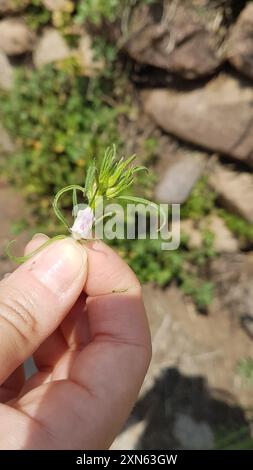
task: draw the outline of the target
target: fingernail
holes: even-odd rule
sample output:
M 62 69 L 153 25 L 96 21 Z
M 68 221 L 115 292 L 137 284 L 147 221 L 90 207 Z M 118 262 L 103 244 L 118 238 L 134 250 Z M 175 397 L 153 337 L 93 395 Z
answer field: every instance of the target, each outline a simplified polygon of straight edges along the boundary
M 35 240 L 40 238 L 49 239 L 49 237 L 43 233 L 35 233 L 32 238 L 32 240 Z
M 70 238 L 66 238 L 66 239 L 52 243 L 53 244 L 41 251 L 38 256 L 35 256 L 31 261 L 31 270 L 36 278 L 55 294 L 60 295 L 69 290 L 78 277 L 85 273 L 85 269 L 87 262 L 87 255 L 85 249 L 79 244 Z

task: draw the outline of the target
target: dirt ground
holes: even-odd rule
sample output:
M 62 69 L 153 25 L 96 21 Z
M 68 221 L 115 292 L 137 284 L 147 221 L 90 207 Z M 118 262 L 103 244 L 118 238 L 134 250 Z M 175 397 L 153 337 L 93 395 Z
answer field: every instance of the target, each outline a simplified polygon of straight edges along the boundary
M 208 448 L 221 447 L 231 434 L 237 440 L 237 433 L 246 440 L 250 435 L 250 424 L 253 406 L 253 387 L 246 383 L 236 371 L 238 363 L 242 358 L 253 357 L 253 342 L 241 327 L 229 309 L 225 309 L 221 299 L 217 296 L 207 316 L 200 315 L 191 301 L 184 298 L 177 286 L 172 286 L 162 291 L 147 284 L 143 290 L 153 338 L 153 359 L 137 404 L 125 428 L 114 443 L 113 448 L 117 449 L 188 448 Z M 13 266 L 5 256 L 3 250 L 5 244 L 12 238 L 11 231 L 12 223 L 25 213 L 25 206 L 19 194 L 2 183 L 0 187 L 0 277 L 12 270 Z M 18 253 L 22 252 L 27 236 L 18 236 L 18 242 L 15 248 Z

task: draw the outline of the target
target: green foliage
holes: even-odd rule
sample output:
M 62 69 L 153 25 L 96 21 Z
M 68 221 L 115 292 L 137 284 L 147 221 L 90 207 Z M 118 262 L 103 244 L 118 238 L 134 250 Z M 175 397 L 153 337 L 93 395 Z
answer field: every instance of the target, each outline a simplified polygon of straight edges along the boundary
M 173 280 L 177 282 L 185 294 L 192 297 L 199 309 L 205 310 L 211 302 L 213 297 L 213 287 L 212 283 L 204 281 L 197 272 L 192 272 L 192 266 L 190 262 L 199 257 L 199 250 L 195 250 L 194 254 L 182 246 L 178 251 L 165 251 L 161 250 L 161 240 L 148 240 L 118 240 L 113 243 L 117 247 L 119 253 L 126 259 L 142 283 L 152 282 L 164 288 Z
M 79 0 L 77 2 L 75 20 L 76 22 L 81 23 L 88 19 L 90 21 L 95 24 L 101 23 L 102 19 L 105 18 L 110 22 L 114 22 L 117 18 L 120 13 L 122 6 L 122 0 Z
M 252 386 L 253 384 L 253 358 L 245 358 L 247 359 L 242 359 L 239 363 L 237 367 L 237 373 L 244 379 L 246 383 Z
M 194 220 L 200 220 L 211 212 L 215 205 L 215 201 L 216 197 L 215 193 L 209 188 L 208 184 L 208 180 L 206 176 L 204 176 L 198 181 L 193 190 L 189 198 L 186 202 L 182 208 L 181 212 L 182 218 L 190 218 Z
M 120 18 L 123 12 L 127 8 L 131 8 L 139 3 L 143 3 L 150 4 L 155 0 L 80 0 L 76 2 L 76 6 L 75 21 L 78 23 L 82 23 L 87 20 L 88 20 L 94 24 L 97 25 L 101 24 L 102 20 L 105 19 L 110 22 L 115 22 L 119 18 Z
M 199 309 L 205 311 L 206 309 L 211 303 L 213 299 L 213 291 L 214 287 L 212 282 L 204 282 L 197 276 L 191 275 L 187 273 L 183 273 L 182 280 L 182 289 L 185 294 L 192 297 Z
M 234 214 L 230 213 L 223 209 L 219 209 L 219 215 L 223 218 L 228 227 L 235 236 L 244 244 L 251 243 L 252 245 L 253 241 L 253 224 L 251 224 L 242 218 Z
M 132 8 L 139 4 L 151 4 L 155 0 L 70 0 L 66 1 L 65 7 L 54 12 L 48 10 L 41 0 L 30 0 L 26 6 L 27 2 L 23 2 L 26 7 L 24 12 L 26 20 L 30 27 L 37 29 L 47 24 L 52 24 L 56 27 L 62 30 L 66 30 L 74 24 L 81 25 L 86 22 L 88 22 L 96 26 L 101 26 L 104 20 L 110 23 L 114 23 L 121 18 L 125 11 L 130 12 Z M 12 0 L 16 2 L 17 6 L 22 5 L 22 0 Z
M 99 78 L 89 79 L 78 75 L 75 64 L 67 64 L 67 68 L 62 67 L 47 66 L 38 71 L 20 71 L 17 76 L 16 82 L 10 94 L 2 96 L 0 113 L 7 128 L 12 135 L 18 137 L 19 148 L 9 160 L 3 169 L 15 184 L 22 188 L 24 193 L 37 203 L 37 212 L 42 214 L 48 209 L 53 194 L 57 192 L 61 187 L 72 184 L 83 184 L 86 165 L 94 155 L 99 156 L 103 153 L 106 146 L 114 142 L 120 145 L 120 140 L 117 129 L 116 118 L 120 111 L 120 107 L 113 108 L 103 101 L 105 95 L 111 92 L 112 84 Z
M 28 3 L 28 4 L 24 14 L 25 20 L 29 27 L 35 30 L 39 29 L 39 28 L 48 24 L 51 22 L 52 15 L 50 11 L 45 8 L 41 1 L 42 0 L 33 0 Z
M 253 440 L 250 434 L 249 428 L 246 426 L 236 430 L 232 431 L 222 430 L 216 433 L 215 439 L 216 443 L 215 448 L 217 450 L 253 450 Z

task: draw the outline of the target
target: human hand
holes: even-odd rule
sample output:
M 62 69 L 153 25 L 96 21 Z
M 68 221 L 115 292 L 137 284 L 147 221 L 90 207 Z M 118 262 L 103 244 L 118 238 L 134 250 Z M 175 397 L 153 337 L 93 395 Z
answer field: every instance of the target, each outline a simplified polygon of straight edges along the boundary
M 151 351 L 149 330 L 138 280 L 130 269 L 113 250 L 101 242 L 91 242 L 84 247 L 69 238 L 51 244 L 0 282 L 0 449 L 105 449 L 109 447 L 127 418 L 136 400 L 150 360 Z M 25 382 L 22 364 L 32 353 L 38 369 L 37 373 Z M 38 235 L 27 245 L 26 254 L 33 251 L 46 241 L 46 235 Z

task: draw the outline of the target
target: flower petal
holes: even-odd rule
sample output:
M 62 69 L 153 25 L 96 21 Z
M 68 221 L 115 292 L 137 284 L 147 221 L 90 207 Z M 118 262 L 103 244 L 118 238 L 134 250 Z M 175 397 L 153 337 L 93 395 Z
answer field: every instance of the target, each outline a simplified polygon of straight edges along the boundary
M 72 234 L 75 239 L 86 239 L 90 236 L 94 219 L 94 215 L 92 210 L 89 206 L 84 209 L 78 211 L 76 218 L 73 225 L 71 229 Z

